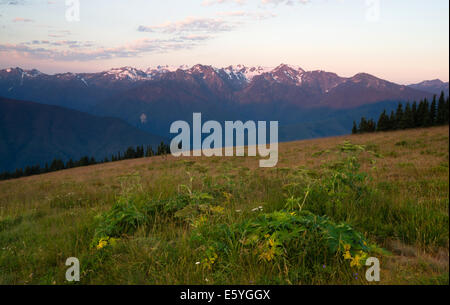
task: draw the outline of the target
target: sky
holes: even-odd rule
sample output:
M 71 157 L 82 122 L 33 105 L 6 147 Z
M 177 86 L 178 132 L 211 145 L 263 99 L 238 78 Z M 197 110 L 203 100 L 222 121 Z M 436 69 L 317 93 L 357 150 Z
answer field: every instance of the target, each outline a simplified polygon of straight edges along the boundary
M 409 84 L 431 79 L 449 80 L 449 0 L 191 0 L 0 0 L 0 68 L 19 67 L 26 69 L 35 68 L 45 73 L 82 72 L 99 72 L 115 67 L 131 66 L 141 69 L 162 65 L 173 66 L 203 64 L 218 67 L 237 65 L 275 67 L 282 63 L 299 66 L 306 70 L 326 70 L 348 78 L 361 71 L 401 84 Z

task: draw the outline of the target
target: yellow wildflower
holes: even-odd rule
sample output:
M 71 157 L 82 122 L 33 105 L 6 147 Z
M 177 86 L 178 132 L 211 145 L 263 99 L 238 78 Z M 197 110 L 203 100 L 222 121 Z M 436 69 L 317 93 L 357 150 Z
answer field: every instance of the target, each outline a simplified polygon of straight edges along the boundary
M 353 259 L 349 251 L 346 251 L 343 255 L 344 259 L 349 260 Z
M 208 220 L 207 216 L 203 215 L 201 215 L 201 216 L 193 221 L 191 225 L 196 228 L 203 226 Z
M 227 192 L 223 192 L 224 198 L 225 196 L 227 200 L 231 199 L 233 196 L 233 195 Z
M 269 244 L 272 248 L 273 247 L 275 246 L 275 242 L 274 239 L 269 239 Z
M 212 269 L 212 267 L 218 258 L 218 254 L 214 251 L 214 248 L 210 247 L 209 250 L 210 251 L 205 258 L 202 259 L 202 263 L 201 264 L 205 267 L 210 270 Z M 195 264 L 200 264 L 200 262 L 199 262 Z
M 367 259 L 368 253 L 366 253 L 362 251 L 360 251 L 361 261 L 365 261 Z
M 100 240 L 96 248 L 99 250 L 103 248 L 108 244 L 107 240 L 103 239 L 100 239 Z
M 268 262 L 270 262 L 275 256 L 275 252 L 274 248 L 271 248 L 266 251 L 260 254 L 260 258 L 267 261 Z
M 118 243 L 117 242 L 119 239 L 107 237 L 105 237 L 100 239 L 96 247 L 99 250 L 109 245 L 110 246 L 114 246 Z
M 359 267 L 361 266 L 360 259 L 361 261 L 361 257 L 360 255 L 356 255 L 352 260 L 350 264 L 351 267 Z
M 224 208 L 220 206 L 215 206 L 217 207 L 211 207 L 210 210 L 215 213 L 222 214 L 224 213 Z
M 206 268 L 211 270 L 212 269 L 212 265 L 208 259 L 209 258 L 204 258 L 203 260 L 203 264 Z

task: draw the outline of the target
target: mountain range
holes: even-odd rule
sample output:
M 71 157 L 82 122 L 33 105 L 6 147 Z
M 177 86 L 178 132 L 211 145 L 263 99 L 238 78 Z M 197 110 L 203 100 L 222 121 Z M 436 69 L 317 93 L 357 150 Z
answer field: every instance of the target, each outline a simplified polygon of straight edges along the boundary
M 337 74 L 323 71 L 304 71 L 301 67 L 282 64 L 275 68 L 235 66 L 220 68 L 198 64 L 190 68 L 183 66 L 176 68 L 160 66 L 143 71 L 130 67 L 117 68 L 98 73 L 67 73 L 51 75 L 42 73 L 37 70 L 24 70 L 20 68 L 12 68 L 0 70 L 0 95 L 27 99 L 28 96 L 40 102 L 89 111 L 118 93 L 124 93 L 136 89 L 136 94 L 142 94 L 143 90 L 151 91 L 155 96 L 139 96 L 148 102 L 170 98 L 166 95 L 169 84 L 185 85 L 174 91 L 170 89 L 171 97 L 189 99 L 209 99 L 230 101 L 241 104 L 270 103 L 276 102 L 292 104 L 303 108 L 319 107 L 350 108 L 390 99 L 416 99 L 422 97 L 424 92 L 437 94 L 442 90 L 448 90 L 448 83 L 444 83 L 439 80 L 428 81 L 408 86 L 395 84 L 365 73 L 360 73 L 348 78 L 338 76 Z M 360 91 L 364 91 L 364 96 L 359 95 Z
M 408 87 L 410 87 L 414 89 L 417 89 L 422 91 L 434 93 L 434 94 L 439 95 L 442 91 L 447 97 L 449 94 L 449 82 L 442 82 L 442 81 L 438 79 L 433 79 L 435 80 L 430 80 L 421 82 L 417 84 L 413 84 Z
M 300 67 L 282 64 L 274 68 L 261 67 L 231 66 L 223 68 L 197 64 L 191 67 L 183 66 L 178 67 L 160 66 L 142 70 L 131 67 L 116 68 L 97 73 L 66 73 L 50 75 L 36 70 L 26 70 L 19 68 L 11 68 L 0 70 L 0 96 L 11 99 L 32 101 L 38 103 L 58 106 L 88 113 L 98 120 L 102 117 L 112 117 L 120 119 L 148 134 L 168 138 L 170 124 L 177 120 L 192 120 L 192 112 L 201 112 L 204 120 L 278 120 L 280 124 L 280 141 L 345 134 L 351 130 L 353 120 L 358 120 L 361 116 L 376 117 L 385 109 L 389 111 L 396 108 L 398 102 L 412 101 L 427 98 L 444 91 L 448 94 L 448 84 L 437 80 L 406 86 L 387 81 L 366 73 L 359 73 L 351 77 L 342 77 L 332 72 L 320 71 L 306 71 Z

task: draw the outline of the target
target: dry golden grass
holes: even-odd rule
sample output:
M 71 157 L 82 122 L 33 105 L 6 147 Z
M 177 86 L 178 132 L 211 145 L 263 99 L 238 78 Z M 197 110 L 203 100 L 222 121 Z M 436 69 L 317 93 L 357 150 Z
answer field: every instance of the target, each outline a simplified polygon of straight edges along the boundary
M 345 141 L 350 141 L 355 144 L 374 145 L 378 146 L 378 152 L 382 154 L 384 158 L 378 161 L 380 167 L 392 170 L 391 172 L 380 174 L 381 179 L 395 179 L 399 177 L 406 178 L 411 177 L 410 172 L 393 165 L 400 163 L 412 163 L 417 170 L 426 170 L 438 165 L 448 158 L 448 126 L 423 129 L 415 129 L 371 134 L 353 135 L 280 143 L 279 152 L 280 157 L 277 167 L 288 167 L 305 166 L 315 168 L 324 163 L 335 160 L 335 155 L 327 154 L 314 158 L 313 153 L 333 148 Z M 81 182 L 102 181 L 107 182 L 109 178 L 128 174 L 152 166 L 165 169 L 165 165 L 179 160 L 193 160 L 200 164 L 212 164 L 211 159 L 220 162 L 217 157 L 183 157 L 177 158 L 170 156 L 158 156 L 149 158 L 135 159 L 97 165 L 86 167 L 82 167 L 35 176 L 0 182 L 0 186 L 5 187 L 22 186 L 29 183 L 39 183 L 60 181 Z M 259 157 L 253 158 L 240 158 L 236 157 L 231 160 L 240 166 L 265 171 L 258 168 Z M 397 145 L 401 141 L 407 141 L 413 143 L 411 148 Z M 153 172 L 145 177 L 151 180 L 155 178 Z M 364 164 L 368 169 L 370 164 Z M 394 151 L 396 156 L 391 155 Z M 230 158 L 223 158 L 227 161 Z
M 73 169 L 7 181 L 0 181 L 0 221 L 20 219 L 20 224 L 0 231 L 0 248 L 11 248 L 11 254 L 0 254 L 0 261 L 11 266 L 1 267 L 6 275 L 0 278 L 0 283 L 48 283 L 59 282 L 59 271 L 44 272 L 48 265 L 64 270 L 62 258 L 74 251 L 83 252 L 82 247 L 92 236 L 94 216 L 110 208 L 124 187 L 122 177 L 135 174 L 139 175 L 143 190 L 158 198 L 174 192 L 180 184 L 187 184 L 189 180 L 187 173 L 196 177 L 201 176 L 218 177 L 224 173 L 229 173 L 231 177 L 238 177 L 243 173 L 251 173 L 254 178 L 253 183 L 273 178 L 274 171 L 302 167 L 320 172 L 322 167 L 339 161 L 339 155 L 335 153 L 336 147 L 345 141 L 366 146 L 366 151 L 360 155 L 361 170 L 369 173 L 373 179 L 369 184 L 390 198 L 392 205 L 416 204 L 425 210 L 429 209 L 436 213 L 446 213 L 448 225 L 449 127 L 444 127 L 347 136 L 300 141 L 280 144 L 279 161 L 276 169 L 263 169 L 258 167 L 259 157 L 208 158 L 204 157 L 178 158 L 163 156 L 130 160 Z M 385 260 L 383 283 L 437 283 L 448 282 L 448 234 L 447 230 L 447 244 L 437 246 L 424 235 L 418 234 L 413 242 L 400 241 L 397 237 L 386 236 L 378 240 L 381 245 L 392 251 L 393 255 Z M 267 200 L 267 194 L 262 184 L 248 186 L 248 193 L 241 202 L 236 203 L 236 209 L 252 208 Z M 55 197 L 68 194 L 80 199 L 80 205 L 68 210 L 54 208 Z M 38 243 L 19 249 L 23 236 L 31 236 L 25 243 L 33 243 L 32 239 L 53 240 L 61 249 Z M 26 260 L 12 259 L 11 255 L 28 255 L 28 259 L 43 265 L 38 269 Z M 42 261 L 29 253 L 29 251 L 46 252 Z M 187 233 L 174 228 L 174 238 L 183 238 Z M 171 283 L 178 282 L 166 276 L 155 283 Z M 154 246 L 139 248 L 141 252 L 151 253 Z M 89 282 L 108 281 L 105 275 Z M 86 236 L 78 236 L 76 230 L 86 230 Z M 200 186 L 200 182 L 194 178 L 193 186 Z M 140 277 L 132 282 L 145 283 Z M 183 281 L 190 283 L 188 275 Z M 198 283 L 197 279 L 192 279 L 192 283 Z M 133 258 L 129 257 L 130 263 L 133 264 Z

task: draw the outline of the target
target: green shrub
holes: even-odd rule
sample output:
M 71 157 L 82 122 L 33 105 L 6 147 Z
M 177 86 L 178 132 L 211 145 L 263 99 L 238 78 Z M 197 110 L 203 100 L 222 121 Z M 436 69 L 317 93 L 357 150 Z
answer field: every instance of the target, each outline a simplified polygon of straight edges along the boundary
M 294 265 L 299 262 L 307 269 L 311 271 L 317 267 L 326 264 L 340 265 L 343 261 L 348 260 L 351 267 L 360 268 L 370 253 L 383 253 L 376 245 L 370 245 L 364 236 L 345 223 L 337 224 L 325 216 L 318 216 L 308 211 L 297 212 L 277 211 L 271 213 L 261 214 L 255 218 L 230 225 L 220 224 L 213 225 L 207 222 L 195 228 L 192 233 L 191 242 L 205 256 L 199 261 L 204 263 L 208 269 L 212 269 L 214 263 L 218 261 L 230 261 L 233 255 L 240 257 L 248 252 L 259 262 L 281 265 Z M 211 253 L 215 259 L 211 263 Z
M 297 260 L 299 255 L 303 259 L 307 259 L 311 255 L 319 257 L 325 257 L 331 254 L 331 257 L 335 257 L 340 254 L 345 254 L 348 250 L 353 261 L 358 255 L 361 257 L 367 256 L 370 249 L 364 236 L 345 223 L 337 224 L 332 221 L 326 216 L 322 217 L 315 215 L 309 211 L 305 211 L 298 213 L 295 212 L 280 211 L 261 215 L 256 219 L 245 223 L 244 228 L 243 245 L 254 247 L 259 253 L 259 257 L 266 261 L 270 261 L 279 257 L 290 260 Z M 317 253 L 304 254 L 309 249 L 316 249 Z M 358 262 L 357 266 L 360 266 L 362 262 Z
M 363 145 L 352 144 L 352 143 L 348 141 L 344 141 L 344 143 L 337 146 L 341 152 L 361 152 L 366 150 L 366 147 Z
M 195 191 L 193 192 L 189 190 L 187 193 L 180 193 L 175 196 L 164 199 L 153 199 L 148 201 L 137 194 L 129 196 L 121 196 L 116 204 L 108 211 L 98 216 L 98 225 L 96 229 L 92 245 L 97 247 L 101 243 L 110 238 L 119 238 L 126 235 L 133 235 L 139 227 L 146 225 L 153 221 L 155 216 L 173 218 L 173 217 L 182 218 L 187 218 L 191 219 L 191 213 L 183 213 L 183 211 L 189 207 L 201 207 L 207 203 L 211 203 L 213 198 L 208 194 Z
M 138 228 L 140 226 L 146 223 L 147 219 L 146 215 L 138 207 L 132 199 L 121 199 L 112 207 L 110 211 L 98 216 L 99 224 L 95 232 L 93 244 L 96 246 L 101 238 L 116 237 L 121 237 L 125 235 L 133 234 Z

